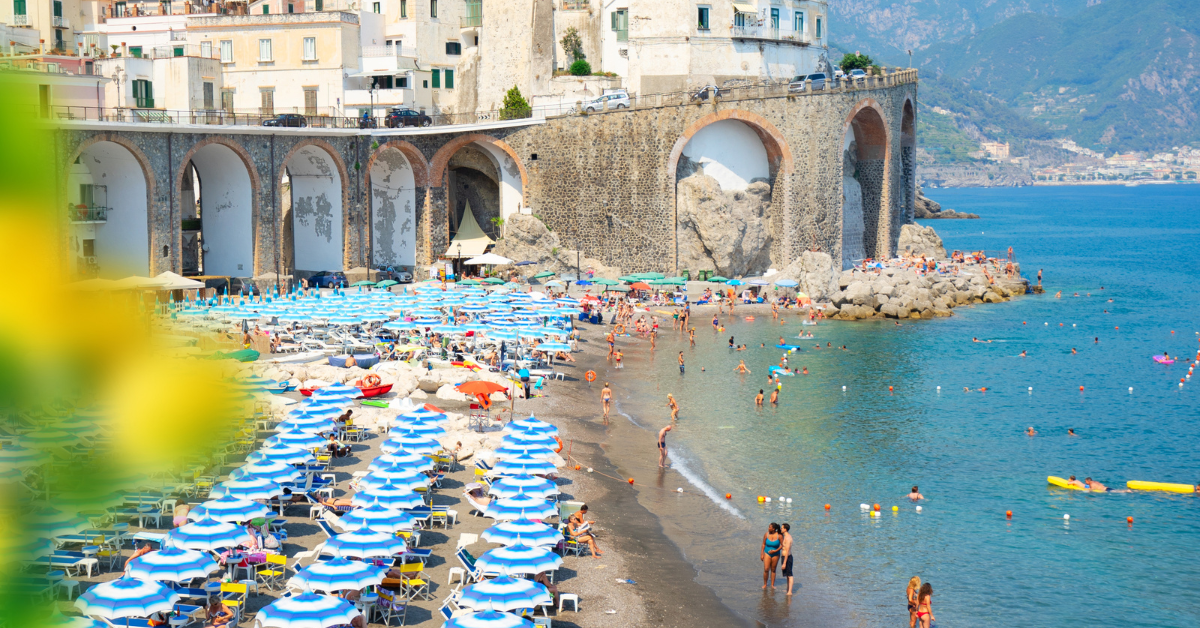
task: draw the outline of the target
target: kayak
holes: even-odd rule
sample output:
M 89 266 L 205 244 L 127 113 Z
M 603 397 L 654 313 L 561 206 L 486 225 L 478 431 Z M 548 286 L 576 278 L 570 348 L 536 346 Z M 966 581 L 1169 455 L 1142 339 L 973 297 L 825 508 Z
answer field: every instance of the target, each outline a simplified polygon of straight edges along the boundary
M 1197 488 L 1193 485 L 1187 484 L 1165 483 L 1141 481 L 1127 481 L 1127 487 L 1132 490 L 1155 491 L 1162 491 L 1180 493 L 1194 493 Z

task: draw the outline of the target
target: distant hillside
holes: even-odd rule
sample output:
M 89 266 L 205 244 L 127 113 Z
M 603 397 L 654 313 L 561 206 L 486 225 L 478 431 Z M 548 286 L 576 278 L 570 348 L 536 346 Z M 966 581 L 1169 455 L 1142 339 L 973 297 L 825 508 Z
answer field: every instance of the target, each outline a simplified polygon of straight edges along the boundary
M 861 50 L 890 65 L 907 65 L 906 48 L 914 48 L 913 64 L 922 70 L 921 105 L 947 109 L 959 115 L 950 118 L 966 137 L 1012 142 L 1018 155 L 1026 141 L 1068 137 L 1097 150 L 1156 150 L 1200 141 L 1197 113 L 1200 109 L 1200 38 L 1195 33 L 1200 25 L 1200 2 L 1185 0 L 1058 0 L 1027 2 L 1012 0 L 905 0 L 886 4 L 881 0 L 849 0 L 831 4 L 831 10 L 845 22 L 832 31 L 841 50 Z M 931 136 L 921 142 L 944 157 L 963 153 L 953 146 L 930 144 Z

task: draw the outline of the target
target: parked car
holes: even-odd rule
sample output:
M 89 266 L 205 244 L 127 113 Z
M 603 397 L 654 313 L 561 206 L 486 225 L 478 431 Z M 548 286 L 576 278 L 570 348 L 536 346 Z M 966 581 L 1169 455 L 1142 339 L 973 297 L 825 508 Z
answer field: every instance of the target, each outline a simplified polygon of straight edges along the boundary
M 860 79 L 864 79 L 867 77 L 867 73 L 862 69 L 853 69 L 848 73 L 848 78 L 853 81 Z
M 256 296 L 260 295 L 259 288 L 253 283 L 251 278 L 247 277 L 231 277 L 229 280 L 229 295 L 242 294 Z
M 412 109 L 398 108 L 393 108 L 385 118 L 385 125 L 390 128 L 402 127 L 406 127 L 410 126 L 415 127 L 427 127 L 432 125 L 432 120 L 430 116 Z
M 263 121 L 262 125 L 272 127 L 308 127 L 306 118 L 303 115 L 291 113 L 292 114 L 279 114 L 272 118 L 267 119 Z
M 789 85 L 789 90 L 796 91 L 800 91 L 804 90 L 806 81 L 812 81 L 812 89 L 816 90 L 825 89 L 827 81 L 832 88 L 835 84 L 835 80 L 826 73 L 812 73 L 812 74 L 797 76 Z
M 397 270 L 390 268 L 376 270 L 377 274 L 377 280 L 381 281 L 389 279 L 402 283 L 413 283 L 413 273 L 408 271 Z
M 614 109 L 629 108 L 631 104 L 629 96 L 625 91 L 616 91 L 611 93 L 603 95 L 584 104 L 584 111 L 592 113 L 609 109 Z
M 310 287 L 326 288 L 343 287 L 348 285 L 344 273 L 337 271 L 321 271 L 309 278 L 308 282 Z

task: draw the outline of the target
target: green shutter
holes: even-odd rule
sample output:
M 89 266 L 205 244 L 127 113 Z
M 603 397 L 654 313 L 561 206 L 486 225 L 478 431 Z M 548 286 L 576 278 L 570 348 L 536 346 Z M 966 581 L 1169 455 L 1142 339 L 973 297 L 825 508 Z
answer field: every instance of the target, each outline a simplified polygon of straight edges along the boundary
M 145 81 L 146 101 L 146 108 L 154 108 L 154 103 L 153 86 L 150 81 Z
M 445 87 L 448 89 L 454 89 L 454 71 L 450 69 L 445 69 Z
M 614 11 L 610 13 L 611 21 L 611 30 L 615 31 L 619 30 L 618 25 L 618 12 Z
M 262 8 L 262 14 L 269 14 L 269 5 L 264 4 Z
M 14 10 L 14 15 L 26 15 L 26 0 L 14 0 L 13 4 Z
M 433 69 L 431 72 L 432 84 L 432 88 L 436 89 L 440 87 L 441 72 L 437 69 Z

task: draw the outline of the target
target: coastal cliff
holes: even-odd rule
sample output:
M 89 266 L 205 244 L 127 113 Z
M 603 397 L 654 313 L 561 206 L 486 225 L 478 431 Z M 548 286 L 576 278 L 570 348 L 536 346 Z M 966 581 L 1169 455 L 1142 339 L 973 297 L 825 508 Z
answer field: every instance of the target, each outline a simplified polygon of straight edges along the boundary
M 979 215 L 971 213 L 962 212 L 958 212 L 952 209 L 942 209 L 940 204 L 924 196 L 922 188 L 917 188 L 917 191 L 914 205 L 915 209 L 914 217 L 918 219 L 978 219 Z

